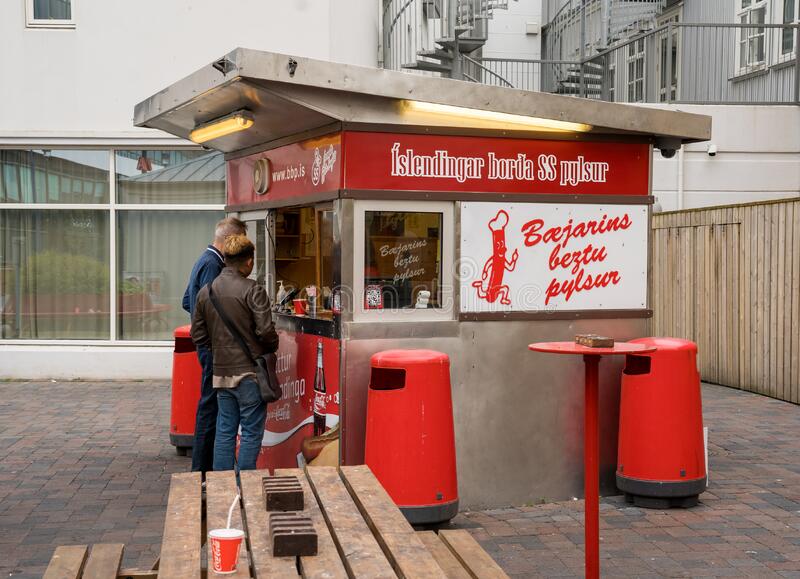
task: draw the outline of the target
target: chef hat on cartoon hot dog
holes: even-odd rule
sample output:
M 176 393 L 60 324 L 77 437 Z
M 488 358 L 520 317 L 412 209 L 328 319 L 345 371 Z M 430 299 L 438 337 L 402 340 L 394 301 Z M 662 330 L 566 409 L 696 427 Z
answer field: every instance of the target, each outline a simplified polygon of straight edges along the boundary
M 493 219 L 489 221 L 488 226 L 491 231 L 495 232 L 504 230 L 508 224 L 509 218 L 508 214 L 503 210 L 501 209 Z

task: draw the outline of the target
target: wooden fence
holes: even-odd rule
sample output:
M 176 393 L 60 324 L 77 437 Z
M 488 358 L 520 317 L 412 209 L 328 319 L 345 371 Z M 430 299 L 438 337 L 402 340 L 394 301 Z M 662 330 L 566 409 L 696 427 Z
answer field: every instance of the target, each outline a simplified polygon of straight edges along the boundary
M 653 214 L 651 335 L 682 337 L 698 343 L 700 373 L 703 380 L 751 391 L 800 404 L 800 199 L 787 200 Z

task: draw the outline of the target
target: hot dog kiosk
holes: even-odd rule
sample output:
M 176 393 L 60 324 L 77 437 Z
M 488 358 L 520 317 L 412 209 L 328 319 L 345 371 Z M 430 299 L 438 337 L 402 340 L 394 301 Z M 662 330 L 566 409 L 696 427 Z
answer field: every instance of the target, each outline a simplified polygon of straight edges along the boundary
M 579 496 L 582 482 L 582 365 L 574 360 L 529 356 L 529 342 L 570 339 L 577 333 L 601 333 L 622 341 L 646 335 L 649 315 L 651 163 L 654 146 L 667 155 L 686 143 L 710 138 L 710 117 L 482 85 L 243 49 L 236 50 L 137 105 L 134 123 L 189 138 L 227 154 L 227 211 L 246 221 L 257 250 L 255 274 L 274 298 L 298 289 L 296 311 L 291 300 L 275 316 L 281 339 L 278 368 L 285 396 L 269 407 L 260 464 L 274 469 L 322 459 L 349 464 L 363 463 L 366 409 L 371 354 L 391 348 L 430 348 L 450 355 L 460 498 L 463 507 L 517 504 Z M 601 477 L 607 490 L 613 489 L 621 362 L 609 362 L 600 367 Z

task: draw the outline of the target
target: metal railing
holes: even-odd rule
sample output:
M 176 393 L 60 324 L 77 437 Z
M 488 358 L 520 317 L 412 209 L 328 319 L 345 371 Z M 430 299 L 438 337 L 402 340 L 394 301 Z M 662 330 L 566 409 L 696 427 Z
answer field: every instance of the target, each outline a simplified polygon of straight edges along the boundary
M 492 17 L 494 11 L 507 8 L 509 0 L 382 0 L 383 30 L 383 68 L 396 70 L 411 67 L 421 59 L 443 60 L 439 57 L 426 55 L 446 51 L 441 42 L 458 38 L 463 41 L 484 41 L 488 30 L 486 21 Z M 443 63 L 447 64 L 450 60 L 445 58 Z
M 576 58 L 584 58 L 586 54 L 605 48 L 615 40 L 629 36 L 631 33 L 656 28 L 656 18 L 666 6 L 666 0 L 548 0 L 543 4 L 545 25 L 542 31 L 542 55 L 549 60 Z
M 383 68 L 399 70 L 405 65 L 416 62 L 418 51 L 433 50 L 437 47 L 434 42 L 437 38 L 444 37 L 449 29 L 454 26 L 455 14 L 450 14 L 444 1 L 428 0 L 383 0 Z
M 461 55 L 462 63 L 462 73 L 465 79 L 472 82 L 497 86 L 502 86 L 510 88 L 518 88 L 503 76 L 497 72 L 487 67 L 482 63 L 466 55 Z
M 478 72 L 473 74 L 469 67 L 465 65 L 465 71 L 478 78 L 473 81 L 496 86 L 504 86 L 524 90 L 546 92 L 556 92 L 556 86 L 552 79 L 558 78 L 569 66 L 577 66 L 576 62 L 567 60 L 560 61 L 493 58 L 473 59 L 489 72 L 482 75 Z
M 757 26 L 740 24 L 696 24 L 670 23 L 652 31 L 634 36 L 607 49 L 582 59 L 564 60 L 474 59 L 494 74 L 481 76 L 480 81 L 498 85 L 497 76 L 516 88 L 591 98 L 615 102 L 726 104 L 800 104 L 800 24 L 761 24 Z

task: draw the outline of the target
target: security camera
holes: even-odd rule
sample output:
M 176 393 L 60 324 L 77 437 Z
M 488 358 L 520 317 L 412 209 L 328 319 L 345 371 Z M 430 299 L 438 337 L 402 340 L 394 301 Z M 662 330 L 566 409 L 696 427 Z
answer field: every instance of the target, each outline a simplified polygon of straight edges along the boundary
M 707 146 L 707 154 L 710 156 L 716 156 L 717 152 L 717 145 L 712 143 Z
M 658 137 L 655 142 L 655 147 L 659 149 L 661 152 L 662 157 L 669 159 L 674 157 L 677 149 L 681 148 L 681 141 L 679 138 L 669 137 Z

